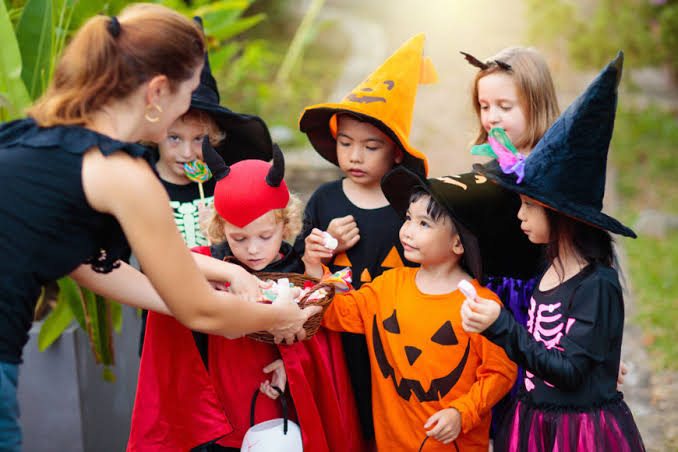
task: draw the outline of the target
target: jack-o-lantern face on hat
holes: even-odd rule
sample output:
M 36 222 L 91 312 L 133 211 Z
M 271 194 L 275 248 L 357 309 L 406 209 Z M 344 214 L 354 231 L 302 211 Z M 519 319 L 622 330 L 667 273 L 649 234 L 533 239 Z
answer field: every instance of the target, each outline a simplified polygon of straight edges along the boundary
M 352 102 L 363 103 L 382 102 L 387 103 L 388 92 L 394 88 L 395 84 L 394 80 L 386 80 L 380 83 L 374 84 L 369 79 L 362 84 L 355 90 L 346 97 L 347 100 Z M 364 85 L 375 85 L 374 88 Z
M 467 362 L 470 350 L 470 341 L 466 339 L 466 345 L 460 344 L 451 322 L 447 320 L 441 322 L 437 319 L 433 319 L 429 322 L 419 319 L 424 327 L 413 331 L 401 331 L 396 309 L 392 314 L 379 325 L 376 314 L 373 320 L 372 338 L 375 357 L 384 378 L 391 378 L 397 393 L 405 400 L 409 400 L 413 393 L 420 402 L 437 401 L 445 397 L 460 379 Z M 459 348 L 454 353 L 452 347 L 464 347 L 463 357 L 456 363 L 449 364 L 449 356 L 461 355 Z M 381 333 L 390 344 L 393 365 L 389 360 L 382 341 Z M 431 374 L 430 369 L 445 369 L 437 376 Z M 396 376 L 396 369 L 403 374 Z M 396 338 L 387 335 L 397 335 L 402 337 Z M 399 347 L 393 347 L 394 344 L 403 344 Z

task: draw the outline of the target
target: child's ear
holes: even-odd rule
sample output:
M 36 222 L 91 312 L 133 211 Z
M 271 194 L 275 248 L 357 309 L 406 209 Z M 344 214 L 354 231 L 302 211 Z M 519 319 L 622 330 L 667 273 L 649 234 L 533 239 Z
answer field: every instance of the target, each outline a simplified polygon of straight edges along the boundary
M 397 165 L 398 164 L 402 163 L 404 157 L 403 152 L 399 147 L 394 145 L 394 161 Z
M 460 238 L 460 235 L 457 233 L 455 233 L 452 238 L 450 245 L 450 247 L 451 251 L 458 255 L 463 255 L 464 251 L 464 248 Z

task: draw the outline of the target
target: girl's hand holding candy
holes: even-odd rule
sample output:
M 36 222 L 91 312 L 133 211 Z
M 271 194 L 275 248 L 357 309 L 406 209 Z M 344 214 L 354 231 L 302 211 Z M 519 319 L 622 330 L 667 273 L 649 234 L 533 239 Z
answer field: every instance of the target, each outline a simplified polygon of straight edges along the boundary
M 487 329 L 498 317 L 501 311 L 501 306 L 495 301 L 483 298 L 476 295 L 473 299 L 466 299 L 462 305 L 461 309 L 462 325 L 465 331 L 475 333 L 480 333 Z

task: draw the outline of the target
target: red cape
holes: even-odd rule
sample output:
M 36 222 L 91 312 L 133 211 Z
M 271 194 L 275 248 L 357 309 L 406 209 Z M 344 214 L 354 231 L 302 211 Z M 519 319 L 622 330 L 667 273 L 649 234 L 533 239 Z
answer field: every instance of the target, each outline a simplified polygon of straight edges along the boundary
M 191 331 L 169 316 L 149 312 L 129 441 L 127 451 L 151 452 L 158 451 L 186 451 L 204 443 L 226 437 L 235 430 L 229 421 L 229 407 L 222 403 L 224 390 L 229 387 L 227 382 L 213 380 L 220 372 L 216 366 L 237 366 L 238 358 L 232 354 L 226 359 L 215 359 L 217 355 L 210 352 L 209 366 L 211 373 L 206 370 L 194 341 Z M 355 403 L 339 335 L 321 328 L 311 339 L 291 345 L 279 345 L 278 349 L 285 365 L 289 388 L 301 430 L 304 450 L 314 452 L 365 451 Z M 219 349 L 219 341 L 229 341 L 223 337 L 210 335 L 208 349 Z M 249 404 L 252 394 L 242 394 Z

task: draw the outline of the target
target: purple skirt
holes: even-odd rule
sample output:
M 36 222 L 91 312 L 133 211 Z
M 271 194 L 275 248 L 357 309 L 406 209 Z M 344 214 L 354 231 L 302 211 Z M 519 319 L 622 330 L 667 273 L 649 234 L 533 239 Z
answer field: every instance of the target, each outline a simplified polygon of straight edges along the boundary
M 515 400 L 513 413 L 504 418 L 495 439 L 494 448 L 495 452 L 535 452 L 604 451 L 627 452 L 645 451 L 642 439 L 628 406 L 621 399 L 597 408 L 582 412 L 544 409 L 534 407 L 522 400 Z

